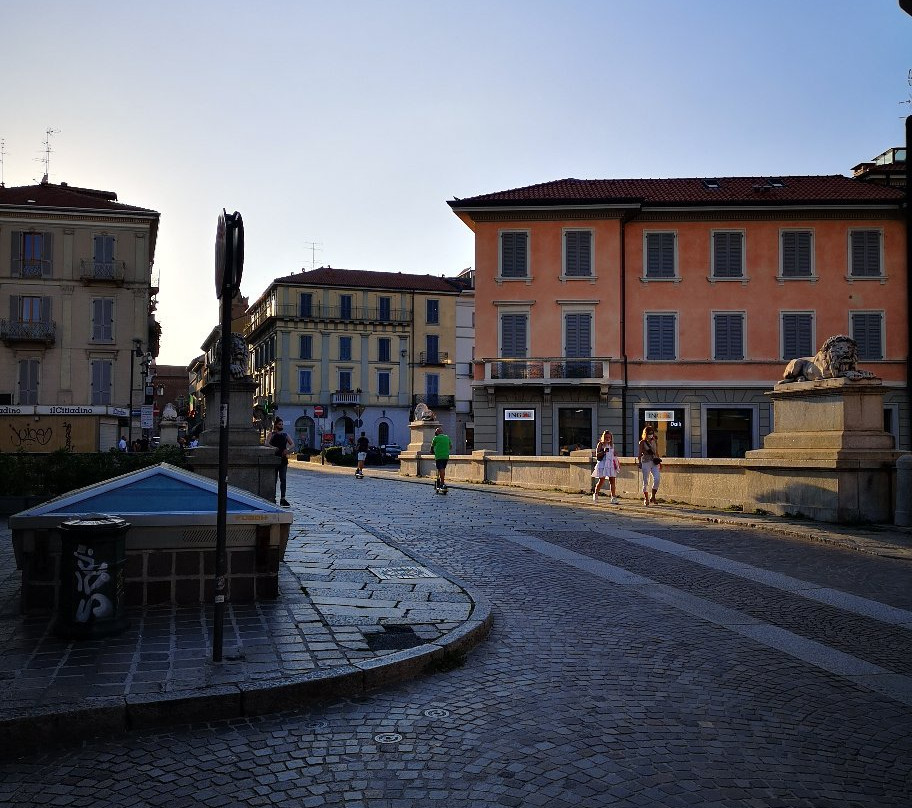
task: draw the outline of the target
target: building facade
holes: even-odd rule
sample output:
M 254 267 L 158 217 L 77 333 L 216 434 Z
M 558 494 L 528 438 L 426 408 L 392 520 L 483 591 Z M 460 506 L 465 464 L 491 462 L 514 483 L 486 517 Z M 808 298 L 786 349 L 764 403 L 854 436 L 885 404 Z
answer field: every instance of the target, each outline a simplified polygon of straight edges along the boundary
M 279 413 L 300 449 L 316 449 L 323 445 L 350 445 L 364 431 L 372 445 L 409 444 L 408 424 L 417 403 L 426 403 L 449 430 L 455 427 L 455 344 L 456 300 L 462 287 L 454 280 L 429 275 L 351 270 L 323 267 L 276 279 L 251 307 L 246 337 L 251 350 L 253 375 L 259 386 L 258 405 L 271 416 Z
M 38 186 L 0 187 L 0 382 L 0 416 L 22 420 L 29 428 L 20 434 L 37 436 L 14 447 L 3 444 L 0 451 L 22 448 L 38 452 L 67 447 L 85 451 L 104 450 L 116 444 L 118 434 L 141 428 L 137 412 L 144 402 L 145 378 L 158 351 L 160 328 L 154 317 L 156 288 L 152 272 L 159 219 L 158 212 L 117 202 L 116 193 L 48 183 L 46 178 Z M 138 418 L 127 419 L 132 410 Z
M 906 240 L 902 190 L 840 176 L 612 180 L 563 180 L 448 202 L 475 234 L 475 282 L 476 352 L 473 397 L 475 447 L 507 454 L 558 454 L 593 445 L 600 430 L 610 429 L 623 453 L 632 454 L 645 422 L 658 426 L 661 454 L 670 457 L 741 457 L 771 430 L 772 409 L 767 396 L 790 358 L 813 355 L 827 336 L 847 333 L 859 342 L 860 366 L 883 378 L 886 391 L 884 422 L 900 448 L 910 448 L 906 363 L 908 339 Z

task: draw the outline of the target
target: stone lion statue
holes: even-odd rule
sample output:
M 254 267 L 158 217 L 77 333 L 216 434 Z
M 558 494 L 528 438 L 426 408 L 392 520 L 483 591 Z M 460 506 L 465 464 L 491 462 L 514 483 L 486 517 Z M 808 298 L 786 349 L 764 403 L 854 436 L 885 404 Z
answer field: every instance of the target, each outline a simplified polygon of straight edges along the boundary
M 178 414 L 175 405 L 169 401 L 164 407 L 162 413 L 162 420 L 170 422 L 178 420 Z
M 436 420 L 436 416 L 434 412 L 423 403 L 418 403 L 415 408 L 415 421 L 431 421 Z
M 786 366 L 779 384 L 794 382 L 813 381 L 821 379 L 844 377 L 852 379 L 873 378 L 874 374 L 867 371 L 858 370 L 856 366 L 858 361 L 857 344 L 854 339 L 846 335 L 835 335 L 828 338 L 814 357 L 793 358 Z
M 230 361 L 230 374 L 233 379 L 242 379 L 248 377 L 248 348 L 244 337 L 238 333 L 231 333 L 229 347 Z M 220 371 L 221 343 L 221 338 L 216 342 L 215 351 L 215 362 L 212 375 L 218 376 Z

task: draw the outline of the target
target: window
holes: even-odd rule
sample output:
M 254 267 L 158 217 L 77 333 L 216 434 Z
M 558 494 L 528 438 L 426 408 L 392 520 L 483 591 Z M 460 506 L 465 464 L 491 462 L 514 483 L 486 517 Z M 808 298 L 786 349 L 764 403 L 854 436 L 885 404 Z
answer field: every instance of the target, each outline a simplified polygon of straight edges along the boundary
M 97 278 L 113 278 L 115 274 L 114 257 L 114 249 L 115 241 L 113 236 L 109 235 L 97 235 L 93 237 L 93 275 Z
M 28 278 L 52 277 L 52 234 L 48 233 L 24 232 L 11 232 L 12 254 L 11 274 L 15 277 Z
M 113 320 L 114 300 L 111 298 L 98 298 L 92 300 L 92 340 L 96 342 L 112 342 L 114 339 L 113 328 Z
M 744 314 L 739 312 L 715 312 L 713 316 L 713 359 L 723 361 L 744 360 Z
M 867 277 L 878 277 L 882 276 L 881 257 L 881 232 L 876 230 L 856 230 L 850 232 L 850 277 L 856 278 Z
M 343 361 L 350 361 L 352 357 L 352 338 L 348 336 L 340 336 L 339 341 L 339 359 Z
M 880 360 L 884 359 L 883 336 L 883 327 L 884 317 L 882 312 L 850 312 L 850 336 L 856 341 L 858 350 L 858 359 L 863 360 Z
M 439 324 L 439 301 L 436 299 L 427 299 L 426 304 L 426 322 L 429 324 Z
M 95 359 L 91 361 L 91 404 L 96 405 L 111 405 L 112 363 L 110 360 Z
M 647 313 L 645 317 L 646 347 L 646 360 L 676 360 L 676 313 Z
M 528 313 L 503 313 L 501 317 L 501 358 L 523 358 L 527 357 L 528 337 Z
M 813 277 L 813 246 L 812 233 L 808 231 L 783 231 L 781 235 L 781 277 Z
M 301 293 L 299 301 L 299 316 L 303 318 L 308 318 L 312 316 L 312 293 Z
M 378 361 L 383 362 L 387 362 L 391 361 L 391 340 L 388 338 L 378 338 Z
M 339 391 L 351 391 L 352 387 L 352 372 L 349 370 L 339 370 Z
M 298 394 L 312 394 L 312 369 L 300 368 L 298 371 Z
M 528 233 L 515 231 L 501 232 L 500 255 L 500 276 L 504 278 L 528 278 Z
M 19 339 L 44 339 L 54 334 L 54 327 L 51 320 L 52 298 L 48 297 L 11 295 L 9 308 L 10 320 L 10 334 Z
M 592 232 L 587 230 L 572 230 L 564 232 L 564 274 L 568 277 L 592 277 Z
M 352 295 L 340 295 L 340 315 L 341 319 L 348 320 L 352 318 Z
M 313 359 L 313 336 L 309 334 L 300 335 L 300 359 Z
M 38 391 L 40 363 L 38 359 L 24 359 L 18 361 L 18 404 L 24 405 L 38 403 Z
M 20 296 L 18 299 L 18 315 L 16 319 L 21 323 L 37 323 L 42 321 L 42 298 L 35 296 Z
M 430 335 L 426 335 L 426 362 L 429 364 L 439 364 L 439 335 Z
M 435 373 L 428 373 L 425 377 L 425 392 L 428 404 L 432 406 L 437 405 L 437 397 L 439 394 L 439 375 Z
M 754 420 L 755 413 L 753 408 L 721 407 L 707 407 L 705 411 L 705 424 L 706 458 L 744 458 L 747 451 L 753 448 Z
M 814 354 L 813 323 L 813 312 L 782 312 L 781 317 L 782 339 L 782 360 L 789 360 Z
M 588 359 L 592 353 L 592 314 L 588 312 L 572 312 L 564 314 L 564 335 L 567 378 L 591 378 L 593 374 L 590 361 L 572 361 Z
M 645 234 L 645 277 L 649 279 L 672 278 L 676 277 L 676 267 L 675 252 L 676 234 L 672 232 L 653 232 Z
M 391 320 L 391 298 L 387 296 L 381 296 L 379 299 L 379 320 L 387 322 Z
M 377 394 L 381 396 L 390 396 L 390 371 L 379 371 L 377 378 Z
M 717 279 L 722 278 L 740 278 L 744 277 L 743 258 L 743 233 L 735 231 L 728 232 L 713 232 L 713 243 L 712 277 Z

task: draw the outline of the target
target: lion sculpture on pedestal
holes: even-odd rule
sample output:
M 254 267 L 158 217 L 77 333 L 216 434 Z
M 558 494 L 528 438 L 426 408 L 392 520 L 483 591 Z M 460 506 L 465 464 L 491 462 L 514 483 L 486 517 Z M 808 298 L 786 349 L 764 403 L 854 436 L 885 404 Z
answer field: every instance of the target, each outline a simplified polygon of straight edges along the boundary
M 414 417 L 415 421 L 432 421 L 436 420 L 436 415 L 425 403 L 418 403 L 415 408 Z
M 875 378 L 873 373 L 857 369 L 858 354 L 856 341 L 847 335 L 835 335 L 828 338 L 814 357 L 806 357 L 793 359 L 788 363 L 778 384 L 809 381 L 842 377 L 852 379 Z

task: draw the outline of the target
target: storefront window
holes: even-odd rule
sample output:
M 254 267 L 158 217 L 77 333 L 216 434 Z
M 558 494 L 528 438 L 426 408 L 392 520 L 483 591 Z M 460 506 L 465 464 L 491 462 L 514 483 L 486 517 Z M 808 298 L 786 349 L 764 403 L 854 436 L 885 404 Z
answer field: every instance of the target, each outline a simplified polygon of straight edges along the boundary
M 638 410 L 638 429 L 633 449 L 635 454 L 637 444 L 644 428 L 648 423 L 656 429 L 658 451 L 661 457 L 685 457 L 685 408 L 681 407 L 673 408 L 646 408 Z
M 592 441 L 592 410 L 588 408 L 558 408 L 558 454 L 567 455 L 572 451 L 577 449 L 590 448 Z
M 536 445 L 535 410 L 530 408 L 528 409 L 505 409 L 503 417 L 503 454 L 508 455 L 537 455 Z
M 743 458 L 746 452 L 752 448 L 753 423 L 753 410 L 749 408 L 713 408 L 706 409 L 706 456 L 720 458 Z

